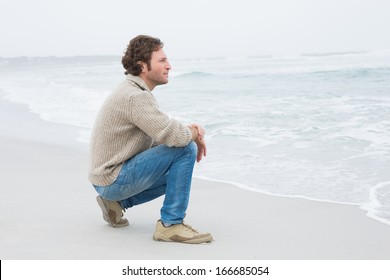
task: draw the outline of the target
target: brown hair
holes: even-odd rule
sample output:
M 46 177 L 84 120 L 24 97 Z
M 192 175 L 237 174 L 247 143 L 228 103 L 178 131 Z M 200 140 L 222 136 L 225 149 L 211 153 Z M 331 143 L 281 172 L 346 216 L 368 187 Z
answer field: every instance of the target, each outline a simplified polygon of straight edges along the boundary
M 131 40 L 128 45 L 123 57 L 122 58 L 122 65 L 126 70 L 124 75 L 131 74 L 137 76 L 143 71 L 140 64 L 137 63 L 140 61 L 146 63 L 149 71 L 151 69 L 150 60 L 151 62 L 152 52 L 157 51 L 163 47 L 163 42 L 160 41 L 160 39 L 151 37 L 146 35 L 139 35 Z

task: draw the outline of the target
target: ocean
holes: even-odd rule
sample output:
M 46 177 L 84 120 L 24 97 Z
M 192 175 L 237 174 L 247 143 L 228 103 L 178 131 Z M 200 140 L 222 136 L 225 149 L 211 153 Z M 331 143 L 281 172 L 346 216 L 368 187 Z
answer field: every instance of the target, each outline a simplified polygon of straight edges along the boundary
M 195 169 L 195 176 L 212 180 L 230 182 L 246 190 L 282 196 L 297 197 L 360 206 L 371 217 L 390 225 L 390 50 L 368 52 L 315 54 L 291 56 L 224 57 L 171 60 L 172 69 L 169 83 L 153 91 L 162 109 L 172 117 L 189 124 L 195 122 L 205 126 L 208 155 Z M 32 112 L 39 114 L 43 120 L 77 126 L 80 132 L 78 141 L 88 143 L 91 129 L 98 109 L 106 97 L 125 77 L 118 56 L 90 56 L 86 57 L 34 57 L 0 58 L 0 91 L 3 99 L 27 104 Z

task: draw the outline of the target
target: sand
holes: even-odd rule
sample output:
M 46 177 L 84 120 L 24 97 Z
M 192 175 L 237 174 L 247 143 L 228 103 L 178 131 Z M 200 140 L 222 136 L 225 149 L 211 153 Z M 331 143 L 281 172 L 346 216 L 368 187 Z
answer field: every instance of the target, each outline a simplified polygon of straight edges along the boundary
M 0 178 L 1 195 L 0 200 L 0 259 L 5 260 L 165 260 L 384 260 L 390 259 L 390 226 L 370 218 L 358 206 L 327 203 L 297 198 L 277 197 L 244 190 L 229 184 L 197 179 L 193 183 L 190 205 L 187 213 L 186 222 L 201 231 L 210 231 L 216 240 L 210 244 L 198 245 L 158 242 L 152 240 L 152 236 L 163 198 L 127 210 L 125 216 L 130 222 L 130 227 L 116 229 L 106 225 L 95 199 L 96 193 L 87 179 L 88 155 L 88 145 L 76 142 L 79 128 L 46 122 L 27 110 L 26 106 L 0 100 L 0 139 L 1 143 Z

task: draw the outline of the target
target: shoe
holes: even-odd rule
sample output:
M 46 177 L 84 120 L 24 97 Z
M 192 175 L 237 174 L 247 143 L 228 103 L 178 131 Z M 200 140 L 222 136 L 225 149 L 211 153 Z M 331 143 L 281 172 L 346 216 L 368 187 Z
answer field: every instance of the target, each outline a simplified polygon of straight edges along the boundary
M 128 226 L 129 224 L 128 220 L 124 218 L 122 218 L 124 209 L 121 206 L 117 201 L 111 201 L 107 200 L 100 196 L 97 196 L 97 202 L 102 210 L 104 220 L 108 223 L 113 227 L 121 227 Z
M 162 220 L 158 220 L 156 225 L 155 232 L 153 236 L 153 240 L 160 241 L 177 242 L 193 244 L 207 243 L 213 241 L 212 235 L 209 233 L 200 233 L 194 229 L 190 226 L 183 223 L 173 225 L 165 228 L 161 221 Z

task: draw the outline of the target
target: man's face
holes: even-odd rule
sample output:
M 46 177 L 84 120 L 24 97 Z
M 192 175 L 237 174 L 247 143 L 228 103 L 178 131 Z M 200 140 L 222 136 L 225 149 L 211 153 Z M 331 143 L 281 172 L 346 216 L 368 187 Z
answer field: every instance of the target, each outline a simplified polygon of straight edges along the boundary
M 162 48 L 157 51 L 153 51 L 150 63 L 150 71 L 145 63 L 143 63 L 143 70 L 140 76 L 146 83 L 151 91 L 155 86 L 168 83 L 168 77 L 171 67 L 169 63 L 166 55 Z

